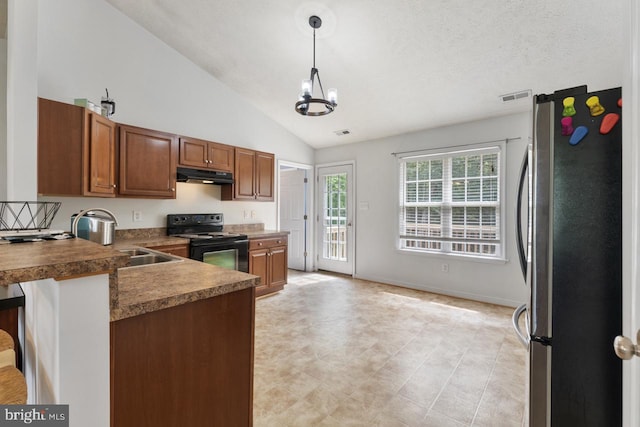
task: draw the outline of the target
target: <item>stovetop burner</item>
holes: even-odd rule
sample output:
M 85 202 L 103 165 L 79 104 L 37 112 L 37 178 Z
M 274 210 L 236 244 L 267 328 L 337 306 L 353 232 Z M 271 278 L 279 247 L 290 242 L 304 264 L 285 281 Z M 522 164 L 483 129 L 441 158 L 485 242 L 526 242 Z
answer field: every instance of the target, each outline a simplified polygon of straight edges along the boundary
M 177 214 L 167 215 L 167 234 L 173 236 L 181 237 L 190 239 L 192 244 L 199 242 L 247 239 L 246 235 L 239 234 L 235 233 L 223 232 L 223 214 L 219 213 L 211 214 Z
M 209 233 L 203 233 L 181 234 L 177 234 L 173 236 L 191 239 L 213 239 L 230 238 L 239 237 L 243 235 L 237 233 L 217 232 L 213 232 Z

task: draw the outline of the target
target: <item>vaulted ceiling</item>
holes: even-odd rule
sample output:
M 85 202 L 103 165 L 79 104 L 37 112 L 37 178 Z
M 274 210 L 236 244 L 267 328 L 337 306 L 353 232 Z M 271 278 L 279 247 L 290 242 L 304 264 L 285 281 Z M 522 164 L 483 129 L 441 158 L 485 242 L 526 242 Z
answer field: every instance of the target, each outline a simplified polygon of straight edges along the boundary
M 531 99 L 502 103 L 500 95 L 530 89 L 535 93 L 545 93 L 567 87 L 588 84 L 590 91 L 619 86 L 622 81 L 625 18 L 624 3 L 620 1 L 584 0 L 561 1 L 553 0 L 328 0 L 324 1 L 288 0 L 269 1 L 259 0 L 106 0 L 125 14 L 241 95 L 274 120 L 312 146 L 319 147 L 362 141 L 434 127 L 529 110 Z M 302 78 L 308 78 L 312 62 L 312 30 L 307 21 L 310 15 L 318 15 L 324 21 L 316 34 L 316 61 L 324 88 L 335 87 L 339 92 L 338 106 L 333 114 L 321 117 L 304 117 L 294 111 Z M 338 136 L 334 131 L 349 129 L 350 135 Z

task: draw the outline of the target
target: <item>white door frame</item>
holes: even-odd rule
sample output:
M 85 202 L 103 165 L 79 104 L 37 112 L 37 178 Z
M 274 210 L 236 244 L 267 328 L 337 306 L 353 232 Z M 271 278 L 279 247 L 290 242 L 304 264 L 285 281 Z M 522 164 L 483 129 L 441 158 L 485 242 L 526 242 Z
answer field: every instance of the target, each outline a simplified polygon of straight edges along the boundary
M 640 327 L 640 265 L 638 261 L 640 256 L 640 181 L 640 150 L 638 146 L 640 139 L 640 121 L 638 117 L 640 113 L 640 58 L 638 52 L 640 48 L 640 7 L 636 0 L 627 0 L 627 17 L 626 49 L 623 53 L 626 59 L 623 75 L 623 172 L 623 306 L 622 333 L 636 342 L 636 332 Z M 623 361 L 623 426 L 630 427 L 640 426 L 640 357 L 633 357 L 630 361 Z
M 315 167 L 314 183 L 319 179 L 319 168 L 342 166 L 351 166 L 352 170 L 352 185 L 351 183 L 352 192 L 350 196 L 353 201 L 352 216 L 351 220 L 352 238 L 350 243 L 351 247 L 349 251 L 352 258 L 352 268 L 351 275 L 355 277 L 356 267 L 356 229 L 357 221 L 356 196 L 357 192 L 356 177 L 356 163 L 354 159 L 345 161 L 317 164 Z M 321 208 L 319 203 L 314 213 L 315 222 L 314 220 L 314 237 L 319 233 L 319 227 L 318 220 Z M 317 200 L 321 189 L 319 183 L 316 187 L 316 193 L 313 199 Z M 317 271 L 317 258 L 320 252 L 316 251 L 316 255 L 313 259 L 313 263 Z M 316 237 L 314 249 L 317 249 L 318 241 Z
M 281 166 L 292 167 L 308 171 L 308 177 L 307 190 L 305 196 L 305 202 L 307 206 L 307 211 L 308 219 L 306 222 L 306 249 L 307 254 L 306 271 L 314 271 L 315 261 L 315 221 L 313 221 L 314 213 L 314 172 L 313 165 L 294 162 L 279 159 L 277 163 L 277 182 L 278 190 L 276 194 L 277 218 L 277 229 L 280 230 L 280 174 Z

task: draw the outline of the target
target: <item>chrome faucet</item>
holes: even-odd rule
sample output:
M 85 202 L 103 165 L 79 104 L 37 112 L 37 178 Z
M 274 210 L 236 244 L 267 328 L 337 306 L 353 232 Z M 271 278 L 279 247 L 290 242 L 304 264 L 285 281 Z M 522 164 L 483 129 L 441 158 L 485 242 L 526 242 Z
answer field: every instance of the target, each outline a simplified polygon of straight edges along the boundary
M 81 217 L 82 217 L 90 212 L 99 211 L 105 213 L 111 217 L 117 227 L 118 222 L 114 214 L 108 210 L 103 208 L 91 208 L 93 209 L 82 210 L 76 215 L 72 224 L 71 231 L 72 235 L 77 235 L 77 231 L 78 223 Z

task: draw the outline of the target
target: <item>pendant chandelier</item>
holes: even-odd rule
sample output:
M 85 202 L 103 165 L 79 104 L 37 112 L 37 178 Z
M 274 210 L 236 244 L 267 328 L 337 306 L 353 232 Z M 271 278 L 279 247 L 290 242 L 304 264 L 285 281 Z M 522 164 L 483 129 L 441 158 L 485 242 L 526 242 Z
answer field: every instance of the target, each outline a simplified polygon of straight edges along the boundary
M 333 112 L 337 104 L 337 89 L 331 87 L 328 91 L 326 100 L 319 73 L 315 63 L 315 30 L 321 26 L 322 21 L 319 17 L 314 15 L 309 18 L 309 24 L 313 29 L 313 67 L 311 68 L 310 79 L 306 79 L 302 81 L 302 91 L 298 101 L 295 105 L 295 109 L 299 114 L 307 116 L 322 116 Z M 316 76 L 322 98 L 314 98 L 313 94 Z

